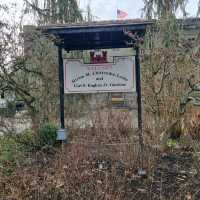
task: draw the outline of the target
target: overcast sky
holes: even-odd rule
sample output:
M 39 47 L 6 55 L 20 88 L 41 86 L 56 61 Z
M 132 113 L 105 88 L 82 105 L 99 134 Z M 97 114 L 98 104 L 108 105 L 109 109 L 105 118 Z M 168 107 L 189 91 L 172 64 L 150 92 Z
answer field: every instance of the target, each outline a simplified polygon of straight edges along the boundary
M 88 2 L 90 2 L 90 5 L 94 13 L 103 20 L 104 19 L 116 19 L 116 12 L 117 8 L 127 12 L 128 13 L 128 17 L 126 18 L 140 18 L 141 16 L 141 9 L 143 8 L 144 4 L 143 5 L 143 0 L 80 0 L 80 2 L 81 8 L 85 8 Z M 198 0 L 188 0 L 187 10 L 189 14 L 189 16 L 195 16 L 197 12 L 197 8 Z
M 126 11 L 128 14 L 128 18 L 140 18 L 141 14 L 141 10 L 143 6 L 143 4 L 142 0 L 80 0 L 80 4 L 81 8 L 85 8 L 88 2 L 90 2 L 90 5 L 92 9 L 93 13 L 103 20 L 106 19 L 116 19 L 116 16 L 117 8 L 121 10 Z
M 128 17 L 126 18 L 140 18 L 141 16 L 141 10 L 143 7 L 143 0 L 79 0 L 81 9 L 84 11 L 85 10 L 88 3 L 90 3 L 93 15 L 97 16 L 99 21 L 100 20 L 105 20 L 116 19 L 116 12 L 117 8 L 127 12 L 128 13 Z M 195 17 L 197 12 L 197 8 L 198 0 L 188 0 L 187 11 L 189 13 L 189 17 Z M 10 3 L 10 2 L 18 4 L 18 8 L 13 12 L 16 13 L 18 9 L 18 12 L 19 11 L 23 4 L 23 0 L 0 0 L 1 3 Z M 27 23 L 32 23 L 29 19 Z M 180 17 L 180 15 L 177 16 Z

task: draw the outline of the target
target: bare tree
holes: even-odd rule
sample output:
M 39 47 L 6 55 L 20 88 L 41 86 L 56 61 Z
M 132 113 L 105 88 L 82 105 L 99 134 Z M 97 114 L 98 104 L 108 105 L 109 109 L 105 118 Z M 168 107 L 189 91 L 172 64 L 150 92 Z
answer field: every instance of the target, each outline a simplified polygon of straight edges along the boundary
M 199 16 L 200 12 L 200 0 L 198 3 L 198 7 L 197 16 Z
M 45 0 L 41 1 L 35 0 L 24 0 L 24 1 L 26 5 L 26 10 L 24 11 L 28 12 L 31 11 L 36 18 L 39 24 L 49 24 L 49 23 L 53 24 L 62 23 L 60 24 L 71 22 L 78 22 L 83 20 L 81 19 L 83 19 L 76 0 Z
M 187 1 L 188 0 L 143 0 L 144 4 L 143 12 L 144 16 L 148 19 L 157 18 L 164 18 L 168 17 L 172 15 L 175 15 L 177 10 L 180 9 L 182 12 L 184 17 L 187 14 L 185 9 Z

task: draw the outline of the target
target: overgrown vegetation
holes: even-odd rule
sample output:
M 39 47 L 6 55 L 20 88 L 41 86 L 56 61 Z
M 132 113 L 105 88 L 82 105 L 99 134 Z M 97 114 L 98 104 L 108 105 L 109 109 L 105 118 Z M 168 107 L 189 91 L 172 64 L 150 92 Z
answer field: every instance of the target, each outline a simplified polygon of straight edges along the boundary
M 35 153 L 39 151 L 43 151 L 47 153 L 52 150 L 53 152 L 53 149 L 56 144 L 56 133 L 57 129 L 55 125 L 51 123 L 47 123 L 49 124 L 46 124 L 40 129 L 38 134 L 36 135 L 30 130 L 26 130 L 23 132 L 19 134 L 8 135 L 0 136 L 0 168 L 1 168 L 4 175 L 11 175 L 15 169 L 16 168 L 20 166 L 24 166 L 28 160 L 27 160 L 30 155 Z
M 0 169 L 0 195 L 2 199 L 68 199 L 94 199 L 98 198 L 107 199 L 130 199 L 133 197 L 139 199 L 149 199 L 149 197 L 156 199 L 160 199 L 161 194 L 163 199 L 167 198 L 172 194 L 175 199 L 182 199 L 191 196 L 195 199 L 198 199 L 199 181 L 197 171 L 199 166 L 194 163 L 195 160 L 190 151 L 177 150 L 170 146 L 170 152 L 165 156 L 161 157 L 159 150 L 153 148 L 153 143 L 146 143 L 144 168 L 148 171 L 148 178 L 141 178 L 137 173 L 139 163 L 138 144 L 137 139 L 127 125 L 129 122 L 125 112 L 123 116 L 114 112 L 105 112 L 103 113 L 93 113 L 93 123 L 91 128 L 71 130 L 71 137 L 69 143 L 65 145 L 61 148 L 57 147 L 51 149 L 43 148 L 35 150 L 26 148 L 32 146 L 30 142 L 33 135 L 27 132 L 24 136 L 20 135 L 14 139 L 7 138 L 5 141 L 12 145 L 12 157 L 9 157 L 9 148 L 4 147 L 4 157 L 6 160 Z M 170 172 L 170 162 L 175 168 Z M 109 127 L 105 123 L 105 119 L 108 119 Z M 199 123 L 194 118 L 192 123 Z M 169 194 L 169 187 L 171 191 Z

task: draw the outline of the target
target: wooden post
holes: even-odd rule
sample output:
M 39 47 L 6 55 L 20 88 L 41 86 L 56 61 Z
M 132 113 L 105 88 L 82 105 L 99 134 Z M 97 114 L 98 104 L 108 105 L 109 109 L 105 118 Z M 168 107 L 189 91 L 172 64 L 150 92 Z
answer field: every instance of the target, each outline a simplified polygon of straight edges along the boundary
M 143 169 L 144 149 L 143 132 L 142 125 L 142 102 L 141 97 L 142 99 L 141 88 L 141 78 L 140 61 L 140 56 L 139 47 L 138 44 L 135 48 L 136 54 L 135 58 L 136 72 L 136 89 L 137 95 L 138 111 L 138 120 L 139 136 L 139 142 L 141 150 L 141 166 Z
M 64 114 L 64 73 L 63 62 L 62 51 L 62 47 L 58 46 L 58 53 L 59 69 L 59 82 L 60 98 L 60 121 L 61 129 L 65 129 Z

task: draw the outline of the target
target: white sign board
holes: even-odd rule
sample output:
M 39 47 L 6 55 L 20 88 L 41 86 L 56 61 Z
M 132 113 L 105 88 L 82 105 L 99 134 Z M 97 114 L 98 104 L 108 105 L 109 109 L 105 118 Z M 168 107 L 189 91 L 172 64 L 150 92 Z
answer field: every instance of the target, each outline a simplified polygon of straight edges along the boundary
M 114 62 L 112 63 L 88 64 L 84 64 L 82 60 L 70 60 L 68 59 L 64 60 L 64 81 L 65 93 L 84 93 L 107 92 L 133 92 L 136 90 L 135 83 L 135 60 L 133 56 L 128 56 L 126 57 L 114 57 Z

